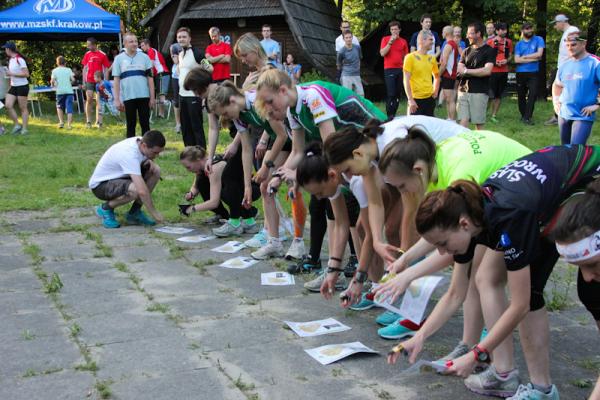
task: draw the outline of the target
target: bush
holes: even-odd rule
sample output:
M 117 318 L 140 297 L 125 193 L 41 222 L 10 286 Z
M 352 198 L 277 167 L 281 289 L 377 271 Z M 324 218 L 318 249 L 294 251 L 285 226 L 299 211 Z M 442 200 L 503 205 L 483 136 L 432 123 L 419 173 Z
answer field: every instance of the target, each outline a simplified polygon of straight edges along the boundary
M 307 72 L 303 72 L 300 78 L 300 82 L 302 83 L 307 82 L 318 81 L 316 80 L 332 82 L 332 80 L 317 70 L 311 69 L 311 70 Z

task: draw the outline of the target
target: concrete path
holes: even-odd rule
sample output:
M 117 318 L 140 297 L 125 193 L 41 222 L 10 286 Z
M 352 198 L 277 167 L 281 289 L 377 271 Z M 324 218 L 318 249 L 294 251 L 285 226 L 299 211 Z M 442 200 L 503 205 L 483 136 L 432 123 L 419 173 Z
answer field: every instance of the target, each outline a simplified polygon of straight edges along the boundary
M 381 309 L 358 312 L 347 311 L 302 288 L 305 277 L 298 277 L 295 286 L 271 287 L 260 286 L 260 273 L 286 267 L 281 261 L 262 262 L 246 270 L 229 270 L 216 265 L 229 256 L 209 251 L 224 240 L 188 244 L 175 241 L 177 236 L 156 233 L 153 229 L 127 226 L 111 231 L 102 228 L 91 210 L 0 213 L 0 400 L 37 399 L 255 399 L 476 399 L 458 378 L 426 373 L 409 376 L 400 373 L 409 366 L 405 360 L 390 368 L 383 357 L 394 343 L 378 338 L 374 321 Z M 590 316 L 577 301 L 573 282 L 566 310 L 551 313 L 552 337 L 552 374 L 564 399 L 585 399 L 600 367 L 598 331 Z M 378 355 L 357 355 L 324 367 L 302 351 L 319 345 L 358 341 L 382 353 Z M 301 339 L 284 326 L 283 320 L 304 321 L 334 317 L 353 329 L 342 333 Z M 423 357 L 429 359 L 441 356 L 457 344 L 463 321 L 458 315 L 427 344 Z M 550 282 L 549 296 L 563 293 L 564 284 L 573 278 L 573 270 L 563 265 L 555 273 L 556 290 Z M 197 235 L 209 231 L 193 220 L 187 226 L 196 228 Z M 527 376 L 520 353 L 517 357 L 523 380 Z M 448 282 L 433 294 L 438 299 Z

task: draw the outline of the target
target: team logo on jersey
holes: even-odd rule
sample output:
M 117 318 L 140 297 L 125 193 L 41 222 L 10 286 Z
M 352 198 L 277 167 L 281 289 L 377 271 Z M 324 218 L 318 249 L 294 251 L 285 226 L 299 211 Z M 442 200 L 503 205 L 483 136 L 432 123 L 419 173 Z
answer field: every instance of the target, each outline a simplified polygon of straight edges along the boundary
M 322 104 L 320 99 L 316 98 L 310 104 L 310 109 L 314 111 L 322 107 Z
M 74 0 L 38 0 L 35 4 L 33 8 L 35 12 L 39 14 L 60 13 L 65 13 L 71 11 L 75 8 L 75 4 Z
M 502 248 L 506 248 L 510 246 L 512 243 L 509 236 L 506 232 L 502 232 L 499 243 Z

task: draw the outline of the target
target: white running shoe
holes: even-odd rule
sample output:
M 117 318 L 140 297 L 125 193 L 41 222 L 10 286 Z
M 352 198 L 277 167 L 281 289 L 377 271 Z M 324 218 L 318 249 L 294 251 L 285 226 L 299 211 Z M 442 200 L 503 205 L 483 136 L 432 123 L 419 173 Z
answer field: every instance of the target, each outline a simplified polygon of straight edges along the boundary
M 300 260 L 306 253 L 305 244 L 303 238 L 294 238 L 285 256 L 285 259 L 290 260 Z
M 272 257 L 283 257 L 284 253 L 283 247 L 280 241 L 275 241 L 270 239 L 267 244 L 251 254 L 254 259 L 261 260 L 265 260 Z

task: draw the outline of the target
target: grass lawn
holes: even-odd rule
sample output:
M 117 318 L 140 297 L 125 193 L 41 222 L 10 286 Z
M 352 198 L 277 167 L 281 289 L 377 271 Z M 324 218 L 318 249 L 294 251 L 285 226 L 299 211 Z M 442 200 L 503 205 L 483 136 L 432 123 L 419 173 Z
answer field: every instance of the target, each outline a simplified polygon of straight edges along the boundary
M 77 207 L 90 207 L 100 203 L 87 188 L 87 182 L 99 158 L 109 146 L 125 137 L 125 126 L 108 117 L 102 129 L 85 129 L 83 114 L 76 114 L 73 130 L 58 129 L 53 103 L 47 102 L 44 106 L 44 117 L 32 118 L 29 129 L 30 134 L 26 136 L 8 134 L 0 137 L 0 211 L 19 210 L 63 209 Z M 154 122 L 153 128 L 161 130 L 167 136 L 167 147 L 157 160 L 162 170 L 163 181 L 157 186 L 154 196 L 156 206 L 171 223 L 181 220 L 176 206 L 193 181 L 193 176 L 181 167 L 177 157 L 183 146 L 181 136 L 174 133 L 174 121 L 172 115 L 169 121 L 159 120 Z M 488 123 L 485 128 L 502 133 L 523 143 L 532 149 L 560 143 L 557 126 L 545 127 L 543 123 L 551 114 L 551 103 L 538 102 L 534 115 L 536 126 L 521 125 L 515 99 L 505 99 L 498 116 L 499 124 Z M 600 144 L 600 124 L 595 124 L 589 144 Z M 10 132 L 12 124 L 3 112 L 0 120 Z M 220 147 L 221 151 L 230 138 L 222 131 Z M 438 115 L 444 117 L 446 110 L 438 109 Z M 406 110 L 405 104 L 401 104 L 400 111 Z M 384 104 L 378 104 L 382 109 Z

